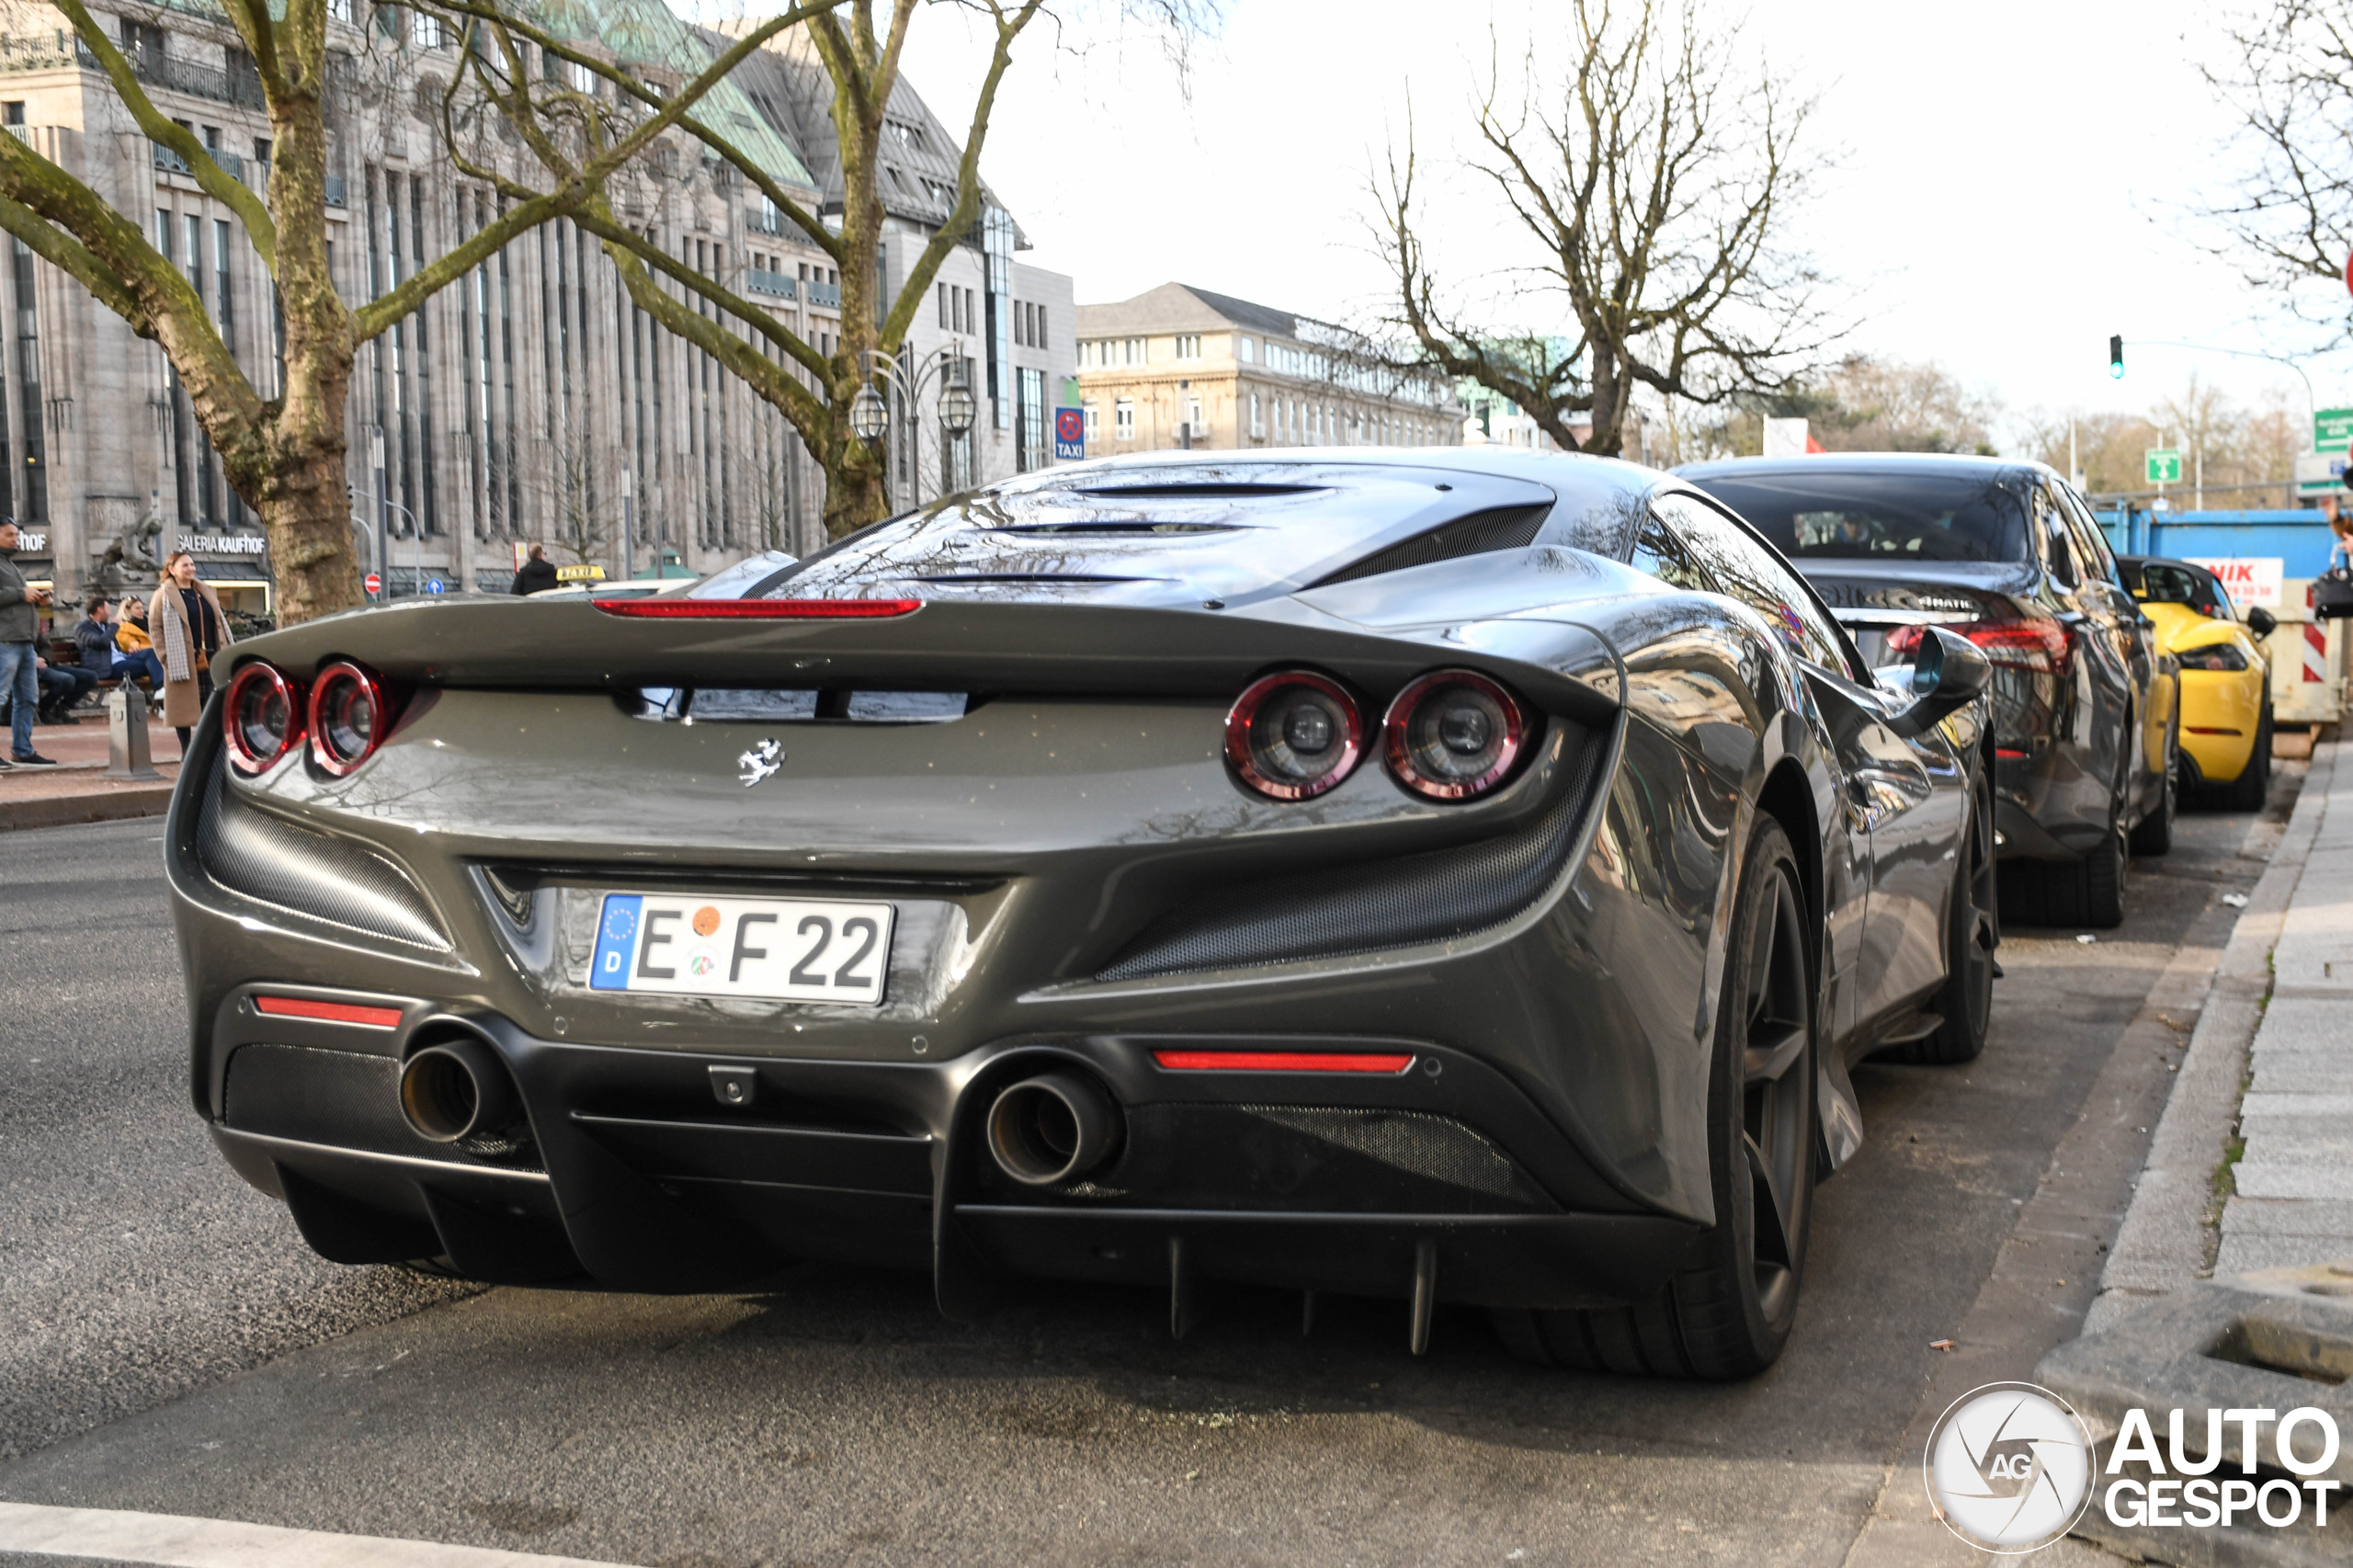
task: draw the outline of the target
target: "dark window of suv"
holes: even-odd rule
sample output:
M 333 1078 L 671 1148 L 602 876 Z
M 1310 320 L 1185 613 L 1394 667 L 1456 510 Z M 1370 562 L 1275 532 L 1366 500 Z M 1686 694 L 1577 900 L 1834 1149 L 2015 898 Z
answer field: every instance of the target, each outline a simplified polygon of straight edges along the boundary
M 1889 559 L 2024 562 L 2031 558 L 2025 510 L 2013 483 L 1981 475 L 1826 468 L 1818 474 L 1771 472 L 1754 475 L 1713 473 L 1693 481 L 1746 519 L 1785 555 L 1793 559 Z

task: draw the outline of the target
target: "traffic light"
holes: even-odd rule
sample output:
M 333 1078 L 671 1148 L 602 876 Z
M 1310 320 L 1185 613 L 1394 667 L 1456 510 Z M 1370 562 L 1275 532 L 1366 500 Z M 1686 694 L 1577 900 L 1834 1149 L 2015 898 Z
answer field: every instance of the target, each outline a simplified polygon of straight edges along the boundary
M 2125 373 L 2123 352 L 2123 340 L 2120 335 L 2112 335 L 2109 340 L 2110 355 L 2110 374 L 2112 379 L 2122 379 Z

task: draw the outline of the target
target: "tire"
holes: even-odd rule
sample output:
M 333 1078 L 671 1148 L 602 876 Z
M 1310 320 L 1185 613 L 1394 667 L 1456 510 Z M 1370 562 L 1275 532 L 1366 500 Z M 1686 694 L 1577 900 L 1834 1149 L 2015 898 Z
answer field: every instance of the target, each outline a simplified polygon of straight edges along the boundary
M 1654 1297 L 1625 1307 L 1580 1310 L 1498 1310 L 1493 1314 L 1500 1337 L 1518 1356 L 1543 1364 L 1596 1371 L 1725 1381 L 1752 1377 L 1772 1364 L 1788 1340 L 1801 1288 L 1815 1179 L 1815 928 L 1805 914 L 1795 855 L 1779 824 L 1766 817 L 1752 835 L 1733 920 L 1708 1105 L 1711 1186 L 1717 1222 L 1696 1241 L 1693 1260 Z
M 2254 746 L 2247 763 L 2237 779 L 2228 788 L 2227 803 L 2234 810 L 2261 812 L 2266 804 L 2270 778 L 2273 724 L 2273 709 L 2268 696 L 2259 718 Z
M 2113 929 L 2123 923 L 2125 891 L 2129 876 L 2130 850 L 2127 835 L 2120 828 L 2109 833 L 2102 847 L 2086 856 L 2076 868 L 2078 923 L 2096 929 Z
M 2159 801 L 2131 832 L 2130 848 L 2133 855 L 2157 857 L 2166 855 L 2172 846 L 2174 820 L 2180 793 L 2178 724 L 2168 732 L 2166 742 L 2166 762 Z
M 1922 1065 L 1948 1065 L 1972 1062 L 1982 1053 L 1992 1011 L 1995 951 L 1999 943 L 1999 881 L 1993 854 L 1992 802 L 1983 787 L 1972 796 L 1971 817 L 1958 847 L 1948 934 L 1948 980 L 1932 1005 L 1943 1020 L 1934 1034 L 1882 1052 L 1879 1060 Z

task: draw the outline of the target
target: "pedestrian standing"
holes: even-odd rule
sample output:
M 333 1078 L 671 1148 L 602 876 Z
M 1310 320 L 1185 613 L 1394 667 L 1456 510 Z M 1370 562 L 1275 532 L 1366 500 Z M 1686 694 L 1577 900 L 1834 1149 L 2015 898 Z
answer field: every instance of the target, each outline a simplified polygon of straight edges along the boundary
M 193 556 L 179 550 L 165 559 L 163 580 L 149 605 L 149 628 L 158 648 L 165 675 L 165 722 L 176 729 L 184 759 L 189 750 L 191 733 L 212 692 L 211 661 L 234 640 L 211 586 L 197 578 Z
M 515 575 L 510 590 L 513 595 L 522 596 L 551 589 L 558 585 L 557 569 L 544 559 L 544 544 L 534 543 L 529 546 L 527 560 Z
M 38 631 L 40 610 L 50 602 L 50 590 L 31 588 L 14 560 L 20 538 L 15 522 L 0 520 L 0 695 L 9 699 L 11 712 L 11 748 L 9 763 L 15 767 L 52 767 L 59 765 L 34 751 L 32 735 L 36 713 L 41 702 Z

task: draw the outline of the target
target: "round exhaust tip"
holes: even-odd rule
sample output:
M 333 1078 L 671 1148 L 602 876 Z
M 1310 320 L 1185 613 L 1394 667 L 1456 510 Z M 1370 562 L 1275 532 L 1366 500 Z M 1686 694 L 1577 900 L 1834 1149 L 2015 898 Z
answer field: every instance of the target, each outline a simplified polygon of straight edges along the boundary
M 1075 1073 L 1053 1072 L 1017 1082 L 997 1094 L 988 1115 L 988 1144 L 996 1165 L 1008 1176 L 1028 1186 L 1048 1186 L 1079 1177 L 1101 1165 L 1112 1150 L 1119 1130 L 1119 1113 L 1108 1095 L 1091 1080 Z
M 496 1138 L 522 1119 L 519 1097 L 505 1064 L 487 1045 L 477 1040 L 461 1037 L 430 1044 L 413 1052 L 404 1062 L 400 1080 L 401 1108 L 406 1121 L 419 1136 L 438 1144 Z

